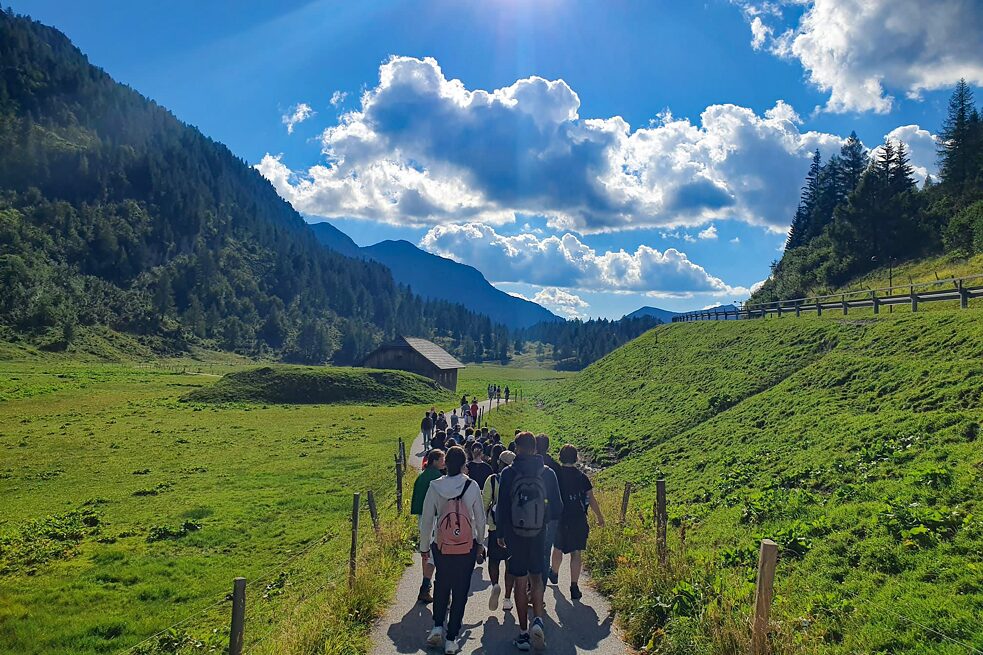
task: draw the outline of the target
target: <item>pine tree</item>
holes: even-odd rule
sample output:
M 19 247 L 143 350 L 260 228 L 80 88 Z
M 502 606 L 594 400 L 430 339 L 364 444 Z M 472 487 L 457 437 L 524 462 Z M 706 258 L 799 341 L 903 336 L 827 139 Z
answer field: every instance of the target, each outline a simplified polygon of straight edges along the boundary
M 894 154 L 893 162 L 890 162 L 889 179 L 889 191 L 891 195 L 895 195 L 907 192 L 915 189 L 914 170 L 910 163 L 910 159 L 908 155 L 907 148 L 904 142 L 898 141 Z
M 820 192 L 821 153 L 818 149 L 814 153 L 806 179 L 801 191 L 800 202 L 792 221 L 787 238 L 785 249 L 789 250 L 804 245 L 814 231 L 810 223 L 814 213 Z
M 977 129 L 973 120 L 975 110 L 973 92 L 964 79 L 960 79 L 949 101 L 947 115 L 938 139 L 938 153 L 942 183 L 952 193 L 961 194 L 964 186 L 971 178 L 974 169 L 973 162 L 978 155 L 972 148 Z
M 841 184 L 845 196 L 853 192 L 857 187 L 863 174 L 867 169 L 870 163 L 869 155 L 854 131 L 848 138 L 841 148 L 840 157 L 842 163 L 841 170 Z

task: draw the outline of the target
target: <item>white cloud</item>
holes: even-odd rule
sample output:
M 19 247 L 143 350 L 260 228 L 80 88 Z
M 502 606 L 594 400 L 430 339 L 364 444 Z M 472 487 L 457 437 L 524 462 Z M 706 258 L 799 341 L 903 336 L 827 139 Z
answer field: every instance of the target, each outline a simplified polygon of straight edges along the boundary
M 302 212 L 327 218 L 356 217 L 419 227 L 475 220 L 497 225 L 516 221 L 516 214 L 544 216 L 551 228 L 588 233 L 645 227 L 697 227 L 715 220 L 735 219 L 783 234 L 793 213 L 812 150 L 837 148 L 842 140 L 837 135 L 799 131 L 800 119 L 789 105 L 781 101 L 763 115 L 736 105 L 712 105 L 701 114 L 699 124 L 664 113 L 652 125 L 634 130 L 621 118 L 580 118 L 580 97 L 563 81 L 530 77 L 493 91 L 470 90 L 459 80 L 448 80 L 435 60 L 394 57 L 380 67 L 379 83 L 362 94 L 359 110 L 347 112 L 321 135 L 326 162 L 295 174 L 276 156 L 267 154 L 256 167 L 273 182 L 279 193 Z
M 889 112 L 895 102 L 891 92 L 901 91 L 914 99 L 923 92 L 952 85 L 960 78 L 983 85 L 983 4 L 977 0 L 789 0 L 762 2 L 758 0 L 731 0 L 745 9 L 752 32 L 752 44 L 756 49 L 766 47 L 774 54 L 799 61 L 816 87 L 830 94 L 825 109 L 834 112 L 862 111 Z M 781 22 L 780 5 L 794 6 L 799 18 L 796 26 L 772 25 Z
M 642 244 L 633 253 L 622 250 L 598 253 L 571 234 L 541 238 L 527 233 L 510 236 L 498 234 L 492 227 L 477 223 L 435 226 L 421 239 L 420 246 L 433 253 L 478 266 L 489 279 L 495 282 L 519 282 L 543 286 L 573 289 L 638 292 L 653 296 L 688 297 L 697 294 L 729 296 L 747 294 L 747 289 L 732 287 L 689 260 L 686 254 L 673 248 L 660 251 Z
M 346 99 L 348 95 L 348 92 L 337 90 L 332 93 L 330 100 L 330 104 L 335 107 L 339 107 Z
M 737 245 L 738 244 L 740 244 L 740 238 L 735 236 L 734 238 L 730 239 L 729 243 Z
M 697 238 L 701 240 L 716 240 L 718 237 L 717 228 L 713 225 L 711 225 L 706 228 L 698 233 Z
M 555 287 L 547 287 L 536 293 L 532 300 L 566 319 L 588 318 L 584 310 L 589 309 L 589 304 L 577 295 Z
M 289 109 L 288 112 L 281 117 L 281 121 L 287 128 L 288 134 L 292 134 L 296 125 L 316 115 L 311 106 L 305 103 L 298 103 Z

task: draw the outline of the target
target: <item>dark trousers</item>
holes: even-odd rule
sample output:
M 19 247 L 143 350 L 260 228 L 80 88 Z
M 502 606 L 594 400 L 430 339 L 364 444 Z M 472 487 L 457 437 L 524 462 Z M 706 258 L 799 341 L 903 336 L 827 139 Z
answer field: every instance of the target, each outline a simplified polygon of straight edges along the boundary
M 450 640 L 456 639 L 460 630 L 470 589 L 472 574 L 476 564 L 477 542 L 475 542 L 470 553 L 459 555 L 442 555 L 435 544 L 430 547 L 436 569 L 433 594 L 433 614 L 435 626 L 443 626 L 448 607 L 450 604 L 450 615 L 446 626 L 445 637 Z

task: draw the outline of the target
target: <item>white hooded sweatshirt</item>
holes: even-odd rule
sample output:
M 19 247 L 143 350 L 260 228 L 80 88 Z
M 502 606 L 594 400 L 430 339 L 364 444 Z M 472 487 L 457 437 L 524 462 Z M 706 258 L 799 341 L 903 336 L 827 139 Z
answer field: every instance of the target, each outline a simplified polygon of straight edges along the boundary
M 480 544 L 484 538 L 486 526 L 486 518 L 481 495 L 481 490 L 477 483 L 463 474 L 453 476 L 443 476 L 434 480 L 430 484 L 424 500 L 422 512 L 419 520 L 420 542 L 420 552 L 428 551 L 433 541 L 437 523 L 448 500 L 455 498 L 460 495 L 466 481 L 471 482 L 462 500 L 465 506 L 470 510 L 474 537 Z

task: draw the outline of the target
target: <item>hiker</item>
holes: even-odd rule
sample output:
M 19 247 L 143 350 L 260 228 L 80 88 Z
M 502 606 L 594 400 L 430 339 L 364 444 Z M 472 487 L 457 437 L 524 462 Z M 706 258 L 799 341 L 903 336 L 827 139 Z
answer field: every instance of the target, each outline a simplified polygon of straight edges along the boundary
M 487 478 L 493 474 L 492 467 L 484 461 L 484 446 L 474 441 L 470 446 L 472 455 L 471 460 L 468 466 L 468 475 L 482 488 L 485 486 Z
M 547 523 L 543 554 L 544 564 L 542 577 L 544 586 L 548 579 L 555 584 L 556 582 L 549 577 L 548 573 L 550 565 L 553 546 L 558 525 L 558 520 L 551 520 Z M 550 441 L 548 436 L 544 434 L 540 434 L 535 436 L 537 453 L 543 458 L 544 464 L 554 471 L 554 473 L 558 473 L 560 466 L 552 457 L 549 453 Z
M 415 481 L 411 501 L 411 514 L 419 517 L 422 513 L 424 501 L 431 482 L 442 475 L 441 471 L 444 467 L 445 456 L 443 450 L 433 449 L 427 453 L 425 460 L 426 466 Z M 429 552 L 421 552 L 423 577 L 417 601 L 425 604 L 433 601 L 431 591 L 434 568 Z
M 457 640 L 469 594 L 472 574 L 478 557 L 485 557 L 485 548 L 477 541 L 485 534 L 486 518 L 480 490 L 474 481 L 462 473 L 467 459 L 464 450 L 456 446 L 449 449 L 445 455 L 446 475 L 431 482 L 423 503 L 419 524 L 421 553 L 430 551 L 436 570 L 433 611 L 434 625 L 425 643 L 436 648 L 443 641 L 445 654 L 456 654 L 461 650 Z M 450 614 L 445 631 L 444 622 L 450 602 Z
M 505 403 L 508 404 L 510 396 L 510 389 L 507 385 L 504 390 L 504 393 Z
M 430 441 L 430 448 L 433 449 L 446 450 L 445 445 L 446 437 L 446 433 L 442 431 L 436 431 Z
M 458 430 L 460 427 L 460 418 L 457 413 L 457 409 L 453 409 L 452 414 L 450 420 L 450 424 L 453 430 Z
M 427 412 L 421 423 L 421 431 L 425 444 L 429 444 L 429 443 L 433 436 L 434 422 L 430 412 Z
M 476 399 L 472 403 L 470 407 L 470 411 L 472 418 L 472 425 L 477 425 L 477 422 L 479 410 L 479 406 Z
M 592 490 L 592 483 L 585 473 L 577 468 L 578 452 L 575 446 L 567 444 L 560 449 L 559 456 L 561 466 L 556 472 L 561 495 L 564 505 L 553 547 L 549 578 L 555 585 L 558 581 L 558 575 L 564 554 L 570 554 L 570 573 L 571 577 L 570 594 L 571 600 L 579 600 L 583 595 L 579 588 L 579 581 L 582 569 L 582 554 L 586 547 L 589 531 L 587 516 L 588 507 L 593 511 L 599 526 L 604 527 L 604 519 L 597 501 Z
M 448 423 L 443 411 L 441 411 L 437 416 L 435 423 L 435 428 L 439 431 L 446 431 L 448 427 Z
M 516 456 L 512 464 L 503 470 L 499 477 L 499 500 L 496 506 L 496 526 L 500 545 L 508 548 L 509 556 L 506 571 L 514 576 L 515 598 L 520 632 L 512 644 L 521 651 L 528 651 L 531 645 L 540 651 L 546 647 L 544 628 L 544 590 L 543 575 L 545 568 L 543 556 L 547 522 L 561 516 L 563 508 L 555 473 L 543 463 L 543 458 L 537 454 L 535 437 L 529 432 L 522 432 L 515 438 Z M 529 601 L 527 595 L 527 583 L 531 588 L 534 619 L 528 622 Z
M 482 496 L 487 518 L 488 534 L 488 543 L 487 548 L 489 577 L 492 584 L 491 593 L 489 600 L 489 609 L 493 611 L 497 610 L 502 589 L 499 583 L 501 563 L 509 559 L 508 549 L 499 544 L 499 535 L 495 521 L 495 507 L 498 502 L 500 482 L 500 475 L 496 473 L 488 477 L 484 486 Z M 500 445 L 495 447 L 498 449 L 497 456 L 493 461 L 495 469 L 504 468 L 512 464 L 516 454 L 503 450 Z M 513 576 L 506 571 L 505 578 L 505 596 L 503 604 L 503 611 L 509 611 L 513 610 L 512 594 L 514 582 Z
M 468 404 L 467 396 L 468 395 L 464 394 L 461 399 L 460 404 L 462 407 Z

